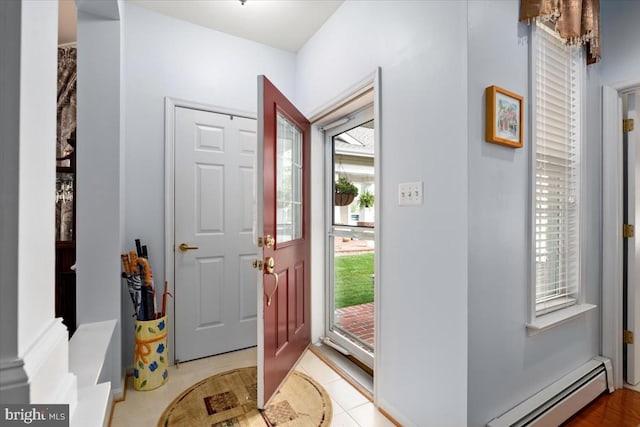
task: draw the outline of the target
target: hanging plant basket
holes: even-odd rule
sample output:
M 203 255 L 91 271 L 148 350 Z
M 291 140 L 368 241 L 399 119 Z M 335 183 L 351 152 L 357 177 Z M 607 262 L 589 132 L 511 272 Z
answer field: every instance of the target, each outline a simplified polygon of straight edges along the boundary
M 335 205 L 338 206 L 346 206 L 352 203 L 355 198 L 355 195 L 353 194 L 339 193 L 335 193 Z
M 346 176 L 342 176 L 337 179 L 334 187 L 335 191 L 335 195 L 334 200 L 336 206 L 346 206 L 352 203 L 355 198 L 358 194 L 358 188 L 349 181 Z

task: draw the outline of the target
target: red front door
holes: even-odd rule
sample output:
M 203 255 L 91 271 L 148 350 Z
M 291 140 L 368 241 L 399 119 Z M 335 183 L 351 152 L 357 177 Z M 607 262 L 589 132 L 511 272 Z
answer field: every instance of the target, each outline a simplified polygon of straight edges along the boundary
M 310 184 L 309 161 L 310 146 L 310 123 L 265 76 L 258 76 L 258 163 L 257 174 L 258 204 L 257 231 L 262 240 L 261 248 L 263 265 L 259 280 L 258 314 L 263 317 L 258 322 L 258 408 L 263 409 L 293 368 L 310 342 L 310 211 L 308 205 Z

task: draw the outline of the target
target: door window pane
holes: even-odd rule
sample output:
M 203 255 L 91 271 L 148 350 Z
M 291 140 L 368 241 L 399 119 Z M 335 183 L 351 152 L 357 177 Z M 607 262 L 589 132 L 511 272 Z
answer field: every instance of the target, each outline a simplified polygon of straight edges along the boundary
M 277 119 L 277 150 L 276 173 L 277 207 L 276 217 L 277 221 L 276 242 L 281 243 L 302 238 L 302 134 L 296 126 L 278 112 Z
M 334 186 L 333 209 L 333 224 L 339 226 L 347 225 L 361 227 L 374 227 L 375 222 L 373 205 L 375 197 L 374 160 L 375 156 L 374 145 L 374 130 L 373 121 L 369 121 L 358 126 L 334 136 L 332 140 L 333 147 L 332 152 Z

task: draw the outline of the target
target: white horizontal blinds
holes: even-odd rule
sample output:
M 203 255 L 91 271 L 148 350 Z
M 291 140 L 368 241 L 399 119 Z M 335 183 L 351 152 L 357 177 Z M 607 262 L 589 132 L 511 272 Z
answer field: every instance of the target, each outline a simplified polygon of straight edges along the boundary
M 576 303 L 579 288 L 580 240 L 580 190 L 580 109 L 579 52 L 573 48 L 565 45 L 548 27 L 538 24 L 534 45 L 536 62 L 535 69 L 535 262 L 536 287 L 535 291 L 536 315 L 541 315 Z

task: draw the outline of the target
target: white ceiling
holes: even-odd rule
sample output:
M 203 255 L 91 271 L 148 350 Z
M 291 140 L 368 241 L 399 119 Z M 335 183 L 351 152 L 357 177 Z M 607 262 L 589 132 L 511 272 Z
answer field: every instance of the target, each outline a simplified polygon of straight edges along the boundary
M 127 0 L 135 4 L 163 14 L 216 30 L 292 52 L 297 52 L 334 12 L 342 4 L 343 0 L 247 0 L 244 5 L 238 0 Z
M 243 6 L 239 0 L 126 0 L 135 4 L 162 14 L 233 35 L 292 52 L 297 52 L 334 12 L 342 4 L 343 0 L 247 0 Z M 60 0 L 59 19 L 59 45 L 76 41 L 76 9 L 74 0 Z

